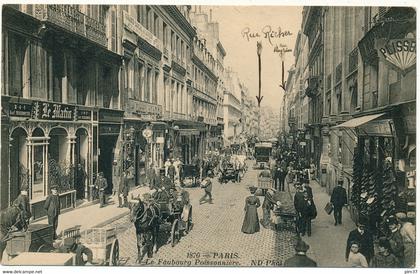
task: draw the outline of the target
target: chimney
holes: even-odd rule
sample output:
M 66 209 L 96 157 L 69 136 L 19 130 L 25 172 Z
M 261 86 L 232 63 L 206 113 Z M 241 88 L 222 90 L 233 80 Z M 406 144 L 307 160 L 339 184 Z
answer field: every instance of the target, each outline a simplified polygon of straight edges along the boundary
M 212 9 L 210 9 L 209 12 L 209 22 L 212 22 Z

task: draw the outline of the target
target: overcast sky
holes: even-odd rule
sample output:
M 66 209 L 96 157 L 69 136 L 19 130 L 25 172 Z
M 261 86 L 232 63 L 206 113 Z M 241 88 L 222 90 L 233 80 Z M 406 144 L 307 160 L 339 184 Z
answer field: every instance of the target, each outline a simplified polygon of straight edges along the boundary
M 279 111 L 281 98 L 283 91 L 279 86 L 281 82 L 281 59 L 278 53 L 274 52 L 275 46 L 281 47 L 286 46 L 292 52 L 286 52 L 285 57 L 285 71 L 284 80 L 287 81 L 287 71 L 294 62 L 293 50 L 297 35 L 301 25 L 302 11 L 302 7 L 272 6 L 212 6 L 213 14 L 213 20 L 219 22 L 220 26 L 220 39 L 227 53 L 225 60 L 225 66 L 231 66 L 238 74 L 241 80 L 248 86 L 250 93 L 253 98 L 258 94 L 258 61 L 256 47 L 257 41 L 262 41 L 263 48 L 261 57 L 262 65 L 262 94 L 264 97 L 261 104 L 263 106 L 271 106 Z M 271 29 L 273 36 L 277 36 L 280 30 L 280 37 L 273 37 L 268 39 L 265 34 Z M 256 37 L 258 32 L 259 37 Z

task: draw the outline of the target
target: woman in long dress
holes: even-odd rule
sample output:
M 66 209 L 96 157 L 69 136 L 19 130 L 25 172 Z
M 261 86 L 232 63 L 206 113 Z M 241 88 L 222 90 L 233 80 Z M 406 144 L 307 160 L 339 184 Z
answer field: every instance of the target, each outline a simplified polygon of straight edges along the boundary
M 248 234 L 252 234 L 259 231 L 260 230 L 259 221 L 257 210 L 258 207 L 260 207 L 260 201 L 258 197 L 256 197 L 255 193 L 257 189 L 256 187 L 250 187 L 250 191 L 252 195 L 247 197 L 245 201 L 245 216 L 242 228 L 242 232 Z

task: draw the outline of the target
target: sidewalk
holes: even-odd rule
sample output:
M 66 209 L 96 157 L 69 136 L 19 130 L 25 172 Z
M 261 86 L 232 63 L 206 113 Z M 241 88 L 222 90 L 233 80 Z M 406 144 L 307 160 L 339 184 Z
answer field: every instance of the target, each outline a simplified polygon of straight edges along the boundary
M 324 208 L 326 204 L 330 200 L 330 196 L 326 192 L 316 181 L 311 181 L 310 185 L 313 189 L 314 201 L 317 208 L 317 218 L 312 221 L 312 237 L 305 236 L 301 238 L 311 246 L 307 254 L 317 262 L 320 267 L 346 267 L 345 254 L 346 245 L 349 232 L 355 228 L 355 223 L 351 220 L 349 211 L 343 207 L 342 225 L 334 226 L 334 221 L 333 212 L 330 216 L 325 212 Z
M 128 208 L 118 208 L 118 199 L 116 196 L 112 196 L 108 195 L 108 203 L 105 207 L 101 208 L 99 203 L 95 203 L 90 205 L 80 207 L 67 211 L 59 215 L 58 223 L 57 234 L 61 233 L 62 230 L 67 229 L 76 225 L 81 225 L 81 232 L 88 228 L 98 227 L 102 227 L 109 223 L 126 215 L 130 213 Z M 136 187 L 129 192 L 129 200 L 131 194 L 142 194 L 150 190 L 148 187 Z M 48 222 L 47 217 L 38 221 L 33 222 L 33 224 L 47 224 Z

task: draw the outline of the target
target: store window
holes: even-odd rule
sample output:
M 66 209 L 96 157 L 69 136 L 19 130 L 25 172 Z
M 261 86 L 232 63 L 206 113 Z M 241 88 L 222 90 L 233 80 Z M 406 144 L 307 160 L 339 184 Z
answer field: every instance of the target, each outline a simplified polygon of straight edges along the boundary
M 31 97 L 39 99 L 47 99 L 48 89 L 48 56 L 46 50 L 42 46 L 40 42 L 35 41 L 31 42 L 30 49 L 30 69 L 31 75 L 30 79 L 31 87 Z M 71 78 L 68 80 L 72 80 Z

